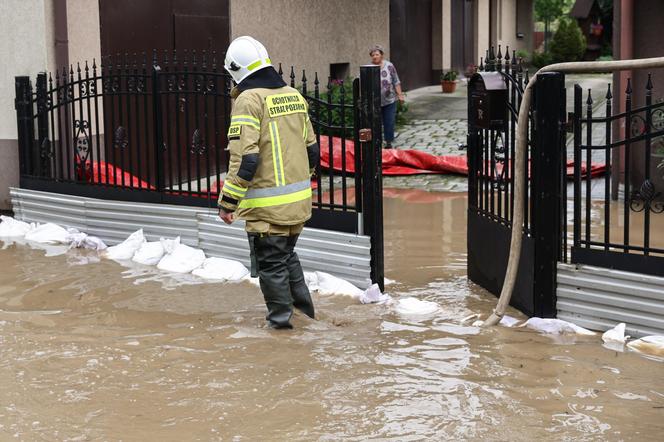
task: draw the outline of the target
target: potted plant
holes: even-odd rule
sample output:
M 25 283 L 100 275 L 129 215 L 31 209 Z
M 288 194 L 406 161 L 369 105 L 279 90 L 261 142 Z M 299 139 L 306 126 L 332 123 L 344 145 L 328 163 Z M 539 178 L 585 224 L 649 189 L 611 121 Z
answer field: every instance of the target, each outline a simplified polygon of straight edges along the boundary
M 450 70 L 441 75 L 441 84 L 443 93 L 453 93 L 456 89 L 457 82 L 458 72 L 454 70 Z

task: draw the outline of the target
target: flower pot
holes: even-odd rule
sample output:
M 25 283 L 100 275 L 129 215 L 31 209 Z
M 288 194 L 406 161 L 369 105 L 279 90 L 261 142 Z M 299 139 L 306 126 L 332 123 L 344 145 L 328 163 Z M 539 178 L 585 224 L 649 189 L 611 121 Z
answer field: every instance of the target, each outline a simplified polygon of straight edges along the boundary
M 457 82 L 455 81 L 441 81 L 442 91 L 444 93 L 451 93 L 455 92 L 457 84 Z

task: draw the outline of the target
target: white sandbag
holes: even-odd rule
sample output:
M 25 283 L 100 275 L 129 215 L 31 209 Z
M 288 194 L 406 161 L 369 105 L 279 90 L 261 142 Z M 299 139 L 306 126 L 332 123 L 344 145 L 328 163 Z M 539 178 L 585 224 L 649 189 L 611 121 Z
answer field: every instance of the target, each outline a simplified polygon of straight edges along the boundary
M 394 308 L 397 313 L 408 316 L 429 315 L 439 310 L 439 306 L 434 302 L 419 299 L 411 297 L 402 298 L 397 301 Z
M 620 323 L 612 329 L 606 331 L 602 336 L 603 343 L 615 343 L 624 344 L 630 336 L 626 336 L 625 333 L 626 323 Z
M 86 234 L 81 232 L 74 228 L 67 228 L 68 233 L 67 240 L 71 248 L 82 248 L 99 251 L 104 250 L 107 248 L 106 244 L 99 238 L 94 236 L 90 236 Z
M 390 300 L 390 296 L 381 292 L 378 284 L 374 284 L 362 293 L 359 299 L 362 304 L 379 303 L 384 303 Z
M 508 315 L 504 315 L 502 319 L 500 320 L 499 325 L 505 326 L 506 327 L 511 328 L 515 326 L 522 321 L 518 319 Z
M 363 291 L 347 281 L 324 272 L 320 272 L 316 272 L 318 286 L 317 290 L 320 295 L 342 295 L 351 296 L 359 299 L 363 293 Z
M 43 244 L 68 244 L 69 242 L 68 238 L 69 232 L 62 227 L 52 223 L 46 223 L 28 231 L 25 235 L 25 240 Z
M 13 237 L 23 237 L 34 227 L 27 223 L 22 221 L 17 220 L 11 217 L 5 216 L 0 215 L 0 237 Z
M 173 239 L 168 239 L 160 238 L 160 242 L 164 250 L 164 254 L 168 254 L 172 253 L 177 245 L 180 244 L 181 240 L 180 236 L 177 237 Z
M 649 355 L 655 356 L 664 357 L 664 335 L 649 335 L 651 336 L 646 336 L 631 342 L 627 344 L 628 348 L 637 352 Z
M 161 241 L 155 241 L 153 242 L 144 242 L 132 257 L 132 261 L 140 264 L 147 265 L 157 265 L 163 257 L 165 253 L 164 247 Z
M 206 258 L 204 252 L 201 250 L 179 243 L 174 248 L 172 252 L 165 255 L 159 262 L 157 266 L 160 270 L 163 270 L 178 273 L 189 273 L 201 266 Z
M 595 333 L 572 323 L 559 319 L 532 317 L 519 327 L 526 327 L 547 334 L 568 334 L 591 335 L 595 335 Z
M 107 248 L 104 254 L 105 257 L 115 260 L 128 260 L 132 259 L 137 250 L 141 247 L 144 242 L 146 242 L 142 229 L 139 230 L 131 234 L 126 240 L 119 244 Z
M 305 282 L 307 286 L 311 292 L 316 291 L 318 291 L 319 286 L 318 283 L 318 276 L 316 272 L 311 272 L 305 271 L 304 274 Z
M 244 279 L 251 272 L 240 262 L 228 259 L 216 257 L 209 257 L 211 258 L 206 258 L 201 267 L 193 270 L 192 274 L 208 280 L 223 281 L 230 281 L 235 282 Z

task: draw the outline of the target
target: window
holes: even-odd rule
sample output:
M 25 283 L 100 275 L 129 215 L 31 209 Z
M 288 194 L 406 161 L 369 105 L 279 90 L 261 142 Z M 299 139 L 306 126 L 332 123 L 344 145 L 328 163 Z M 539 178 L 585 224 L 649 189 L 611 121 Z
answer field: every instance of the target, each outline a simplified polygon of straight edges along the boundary
M 330 76 L 332 80 L 344 80 L 349 77 L 350 73 L 350 63 L 334 63 L 330 65 Z

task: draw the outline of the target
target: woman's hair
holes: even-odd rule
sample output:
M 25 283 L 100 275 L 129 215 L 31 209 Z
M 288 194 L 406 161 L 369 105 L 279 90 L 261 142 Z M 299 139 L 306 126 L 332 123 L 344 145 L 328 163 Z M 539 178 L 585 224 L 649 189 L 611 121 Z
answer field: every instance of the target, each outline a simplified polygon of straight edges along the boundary
M 369 55 L 372 55 L 375 51 L 379 51 L 383 56 L 384 54 L 384 50 L 382 46 L 377 44 L 375 45 L 369 49 Z

